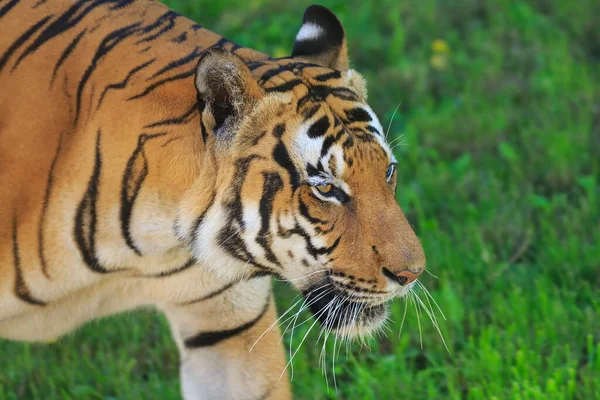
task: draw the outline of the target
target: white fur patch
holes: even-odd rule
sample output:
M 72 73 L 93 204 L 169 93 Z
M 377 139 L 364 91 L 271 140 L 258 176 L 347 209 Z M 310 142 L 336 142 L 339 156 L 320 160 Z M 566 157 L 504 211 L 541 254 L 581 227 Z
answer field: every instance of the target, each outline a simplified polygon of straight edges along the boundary
M 371 123 L 379 132 L 379 135 L 374 135 L 377 140 L 393 162 L 396 162 L 395 158 L 387 142 L 385 137 L 386 133 L 383 128 L 376 115 L 370 107 L 366 106 L 364 109 L 370 116 L 372 120 Z
M 314 124 L 312 120 L 303 124 L 295 137 L 292 151 L 294 156 L 298 159 L 302 160 L 306 163 L 310 163 L 315 167 L 320 159 L 324 140 L 324 136 L 314 138 L 310 138 L 307 133 L 310 127 Z
M 313 40 L 318 38 L 324 34 L 324 30 L 319 26 L 315 24 L 311 23 L 305 23 L 301 28 L 297 35 L 295 40 L 298 42 L 302 41 L 306 41 Z

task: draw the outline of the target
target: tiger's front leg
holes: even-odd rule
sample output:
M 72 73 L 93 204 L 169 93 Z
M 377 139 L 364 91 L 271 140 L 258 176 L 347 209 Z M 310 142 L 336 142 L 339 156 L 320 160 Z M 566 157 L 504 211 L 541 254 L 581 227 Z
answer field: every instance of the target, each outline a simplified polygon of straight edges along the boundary
M 180 374 L 184 400 L 219 399 L 292 399 L 287 376 L 281 377 L 286 361 L 278 327 L 274 326 L 270 332 L 259 338 L 277 319 L 275 306 L 271 291 L 270 277 L 264 277 L 226 286 L 218 291 L 183 305 L 166 305 L 162 307 L 170 323 L 171 329 L 180 351 Z

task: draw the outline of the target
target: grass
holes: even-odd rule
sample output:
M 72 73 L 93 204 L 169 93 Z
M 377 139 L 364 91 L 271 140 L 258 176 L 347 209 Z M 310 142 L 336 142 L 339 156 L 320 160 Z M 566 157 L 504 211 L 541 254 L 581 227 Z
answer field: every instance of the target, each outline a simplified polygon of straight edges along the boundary
M 428 258 L 428 267 L 439 279 L 426 274 L 422 279 L 448 317 L 440 324 L 451 353 L 447 352 L 433 326 L 421 314 L 422 349 L 415 311 L 410 306 L 401 337 L 398 332 L 406 303 L 398 301 L 393 306 L 393 321 L 386 337 L 369 342 L 370 349 L 356 344 L 349 353 L 343 348 L 335 362 L 336 390 L 331 379 L 333 340 L 328 340 L 327 382 L 319 365 L 318 335 L 312 332 L 294 361 L 293 388 L 297 399 L 591 399 L 600 398 L 600 33 L 596 0 L 477 1 L 383 0 L 376 3 L 337 0 L 326 3 L 345 23 L 353 65 L 368 77 L 371 102 L 386 127 L 396 106 L 401 103 L 391 126 L 390 139 L 400 138 L 395 151 L 400 162 L 398 199 L 421 238 Z M 0 342 L 0 399 L 179 399 L 177 352 L 161 316 L 141 312 L 95 322 L 50 346 Z M 234 41 L 279 56 L 288 55 L 306 3 L 254 0 L 249 2 L 168 0 L 175 9 Z M 295 295 L 286 286 L 277 286 L 278 300 L 282 311 Z M 295 333 L 294 344 L 309 325 L 304 325 Z

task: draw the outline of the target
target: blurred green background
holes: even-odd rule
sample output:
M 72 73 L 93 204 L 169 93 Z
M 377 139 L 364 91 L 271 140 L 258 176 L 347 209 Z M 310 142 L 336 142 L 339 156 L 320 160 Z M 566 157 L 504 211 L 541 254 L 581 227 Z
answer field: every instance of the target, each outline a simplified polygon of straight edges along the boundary
M 327 380 L 319 360 L 318 332 L 312 331 L 294 360 L 293 388 L 297 399 L 600 399 L 600 29 L 598 0 L 543 0 L 521 1 L 497 0 L 383 0 L 372 2 L 346 0 L 321 3 L 333 9 L 345 25 L 353 66 L 365 75 L 369 83 L 370 101 L 386 128 L 399 103 L 389 134 L 400 162 L 398 199 L 423 242 L 430 270 L 438 279 L 426 273 L 421 280 L 445 312 L 447 322 L 437 313 L 450 354 L 423 311 L 418 325 L 416 309 L 410 304 L 401 337 L 399 333 L 405 302 L 399 300 L 392 306 L 393 320 L 384 336 L 368 342 L 368 346 L 353 345 L 349 352 L 344 344 L 333 366 L 333 341 L 330 337 L 326 354 Z M 138 312 L 93 323 L 49 346 L 0 342 L 0 399 L 179 399 L 178 356 L 163 318 L 150 312 Z M 222 1 L 192 0 L 167 0 L 170 7 L 238 43 L 277 56 L 288 55 L 308 1 L 284 2 L 277 0 Z M 277 285 L 280 310 L 285 310 L 295 295 L 287 286 Z M 293 344 L 294 351 L 308 325 L 297 328 Z

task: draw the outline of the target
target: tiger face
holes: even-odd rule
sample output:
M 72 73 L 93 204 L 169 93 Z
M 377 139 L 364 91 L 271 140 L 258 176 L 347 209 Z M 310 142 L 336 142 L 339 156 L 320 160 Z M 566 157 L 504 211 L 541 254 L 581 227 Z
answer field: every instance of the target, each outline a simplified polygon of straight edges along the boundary
M 306 304 L 325 328 L 349 336 L 366 334 L 379 327 L 386 318 L 386 302 L 407 293 L 425 267 L 425 257 L 420 243 L 395 199 L 397 161 L 386 142 L 383 128 L 367 102 L 364 81 L 356 72 L 348 69 L 343 29 L 335 16 L 322 7 L 311 7 L 307 11 L 291 57 L 248 66 L 240 58 L 221 50 L 209 51 L 200 59 L 196 79 L 198 96 L 203 107 L 202 132 L 212 152 L 209 171 L 202 179 L 214 183 L 214 191 L 196 192 L 191 201 L 202 202 L 204 211 L 193 224 L 191 245 L 195 257 L 215 273 L 232 279 L 266 273 L 277 275 L 290 282 L 304 294 Z

